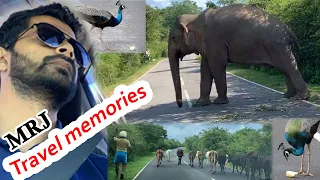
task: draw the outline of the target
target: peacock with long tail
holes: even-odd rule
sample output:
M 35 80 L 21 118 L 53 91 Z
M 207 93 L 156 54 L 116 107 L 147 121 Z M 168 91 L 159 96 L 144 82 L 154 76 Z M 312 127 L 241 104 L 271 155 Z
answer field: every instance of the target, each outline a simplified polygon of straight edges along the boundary
M 90 33 L 95 27 L 99 28 L 99 38 L 100 40 L 105 46 L 108 50 L 112 50 L 102 41 L 102 30 L 106 27 L 114 27 L 118 25 L 122 22 L 123 16 L 122 12 L 126 7 L 119 1 L 115 4 L 119 6 L 118 10 L 118 14 L 117 17 L 114 16 L 109 12 L 105 10 L 90 6 L 86 5 L 80 5 L 76 6 L 75 13 L 76 14 L 78 15 L 79 19 L 84 20 L 92 25 L 89 31 Z
M 310 161 L 311 155 L 310 148 L 310 144 L 312 141 L 314 136 L 317 132 L 319 126 L 320 120 L 302 120 L 298 119 L 300 120 L 289 120 L 286 125 L 285 132 L 285 137 L 287 141 L 292 147 L 290 148 L 285 148 L 282 142 L 279 146 L 278 149 L 282 146 L 283 150 L 283 154 L 287 161 L 290 154 L 292 154 L 296 156 L 301 156 L 302 154 L 301 161 L 301 166 L 300 170 L 297 174 L 302 174 L 308 176 L 313 176 L 310 172 Z M 303 168 L 304 154 L 304 148 L 307 143 L 308 149 L 308 168 L 306 173 L 305 173 Z

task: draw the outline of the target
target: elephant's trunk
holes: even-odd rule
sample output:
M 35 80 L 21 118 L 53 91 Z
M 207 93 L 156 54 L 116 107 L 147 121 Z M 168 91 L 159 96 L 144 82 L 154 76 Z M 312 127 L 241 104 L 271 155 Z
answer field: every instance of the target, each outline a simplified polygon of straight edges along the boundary
M 169 47 L 169 51 L 168 51 L 170 67 L 173 80 L 176 96 L 176 101 L 178 106 L 181 107 L 182 107 L 182 100 L 181 83 L 180 79 L 179 62 L 180 54 L 178 53 L 176 49 L 170 48 L 170 45 Z

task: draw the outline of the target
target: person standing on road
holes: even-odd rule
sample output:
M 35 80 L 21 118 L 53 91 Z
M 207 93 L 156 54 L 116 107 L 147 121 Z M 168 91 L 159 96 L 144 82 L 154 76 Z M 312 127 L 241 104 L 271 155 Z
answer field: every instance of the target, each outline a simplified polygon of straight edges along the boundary
M 121 162 L 122 164 L 122 170 L 121 174 L 120 179 L 124 179 L 124 173 L 126 168 L 127 160 L 127 152 L 128 148 L 132 148 L 130 141 L 127 138 L 127 133 L 126 131 L 122 131 L 118 134 L 118 129 L 116 127 L 115 131 L 116 137 L 114 137 L 114 141 L 116 142 L 116 153 L 114 158 L 114 162 L 116 165 L 116 177 L 118 177 L 119 165 Z M 118 135 L 118 137 L 117 138 L 117 133 Z

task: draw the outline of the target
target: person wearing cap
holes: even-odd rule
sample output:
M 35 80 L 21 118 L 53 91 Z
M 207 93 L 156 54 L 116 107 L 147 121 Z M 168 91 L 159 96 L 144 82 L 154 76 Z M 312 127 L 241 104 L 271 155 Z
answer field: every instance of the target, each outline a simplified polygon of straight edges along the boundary
M 114 158 L 114 162 L 116 165 L 116 175 L 118 178 L 119 164 L 122 163 L 122 170 L 121 174 L 120 179 L 124 179 L 124 173 L 126 168 L 127 160 L 127 149 L 132 147 L 129 140 L 125 138 L 127 138 L 127 133 L 126 131 L 122 131 L 118 134 L 118 128 L 115 129 L 116 133 L 115 134 L 119 136 L 114 137 L 114 141 L 116 142 L 116 153 Z

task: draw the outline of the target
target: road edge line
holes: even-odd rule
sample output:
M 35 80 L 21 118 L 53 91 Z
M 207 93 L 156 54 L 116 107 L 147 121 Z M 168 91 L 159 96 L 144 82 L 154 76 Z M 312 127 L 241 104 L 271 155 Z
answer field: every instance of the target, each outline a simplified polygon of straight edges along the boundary
M 135 180 L 142 172 L 146 167 L 147 165 L 151 163 L 151 161 L 153 161 L 156 157 L 156 156 L 150 160 L 138 173 L 132 180 Z
M 277 93 L 284 94 L 284 93 L 279 91 L 265 86 L 249 80 L 241 77 L 229 72 L 226 72 L 229 74 L 243 80 L 248 82 L 259 86 L 264 88 L 268 89 Z M 302 100 L 302 102 L 318 107 L 320 107 L 320 105 L 318 104 L 313 103 L 305 100 Z
M 192 108 L 192 103 L 186 89 L 183 90 L 183 91 L 185 95 L 188 105 L 189 108 Z
M 167 60 L 167 58 L 160 60 L 159 62 L 154 65 L 154 66 L 141 76 L 135 81 L 131 84 L 133 84 L 142 78 L 146 75 L 153 69 L 161 62 L 165 60 Z

